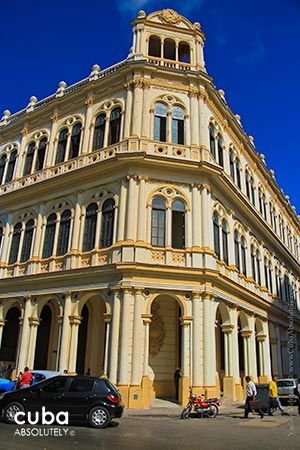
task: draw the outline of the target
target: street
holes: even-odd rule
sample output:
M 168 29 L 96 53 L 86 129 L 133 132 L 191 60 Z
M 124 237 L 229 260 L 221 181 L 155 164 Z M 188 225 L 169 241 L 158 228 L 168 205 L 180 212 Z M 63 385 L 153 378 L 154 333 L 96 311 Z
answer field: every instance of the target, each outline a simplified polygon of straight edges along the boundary
M 93 429 L 86 426 L 76 426 L 70 425 L 67 436 L 29 437 L 14 436 L 15 432 L 21 433 L 21 427 L 0 423 L 0 432 L 1 436 L 0 449 L 45 450 L 74 450 L 75 448 L 93 450 L 159 450 L 193 449 L 206 448 L 227 450 L 257 450 L 263 448 L 281 450 L 299 450 L 300 426 L 300 416 L 296 415 L 296 408 L 294 408 L 293 415 L 286 417 L 277 414 L 273 417 L 266 417 L 262 420 L 256 415 L 250 415 L 248 420 L 242 420 L 242 414 L 232 414 L 222 413 L 215 419 L 207 419 L 191 418 L 187 420 L 180 420 L 176 414 L 169 416 L 125 415 L 122 419 L 114 421 L 108 428 L 101 430 Z M 35 429 L 34 434 L 39 432 L 53 433 L 53 427 L 34 426 L 24 426 L 24 429 Z M 55 427 L 63 433 L 63 426 Z M 70 432 L 76 436 L 70 436 Z

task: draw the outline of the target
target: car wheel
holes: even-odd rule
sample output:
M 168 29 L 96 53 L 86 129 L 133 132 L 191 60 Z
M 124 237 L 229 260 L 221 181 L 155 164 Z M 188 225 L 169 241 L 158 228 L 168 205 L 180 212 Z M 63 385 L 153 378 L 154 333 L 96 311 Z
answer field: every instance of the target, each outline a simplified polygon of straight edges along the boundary
M 4 409 L 4 419 L 6 422 L 11 424 L 16 422 L 15 421 L 14 418 L 15 418 L 15 414 L 19 412 L 25 412 L 25 409 L 22 404 L 21 404 L 17 402 L 10 402 Z
M 96 428 L 105 428 L 109 423 L 111 419 L 109 411 L 106 408 L 98 406 L 91 409 L 91 410 L 88 417 L 90 426 Z

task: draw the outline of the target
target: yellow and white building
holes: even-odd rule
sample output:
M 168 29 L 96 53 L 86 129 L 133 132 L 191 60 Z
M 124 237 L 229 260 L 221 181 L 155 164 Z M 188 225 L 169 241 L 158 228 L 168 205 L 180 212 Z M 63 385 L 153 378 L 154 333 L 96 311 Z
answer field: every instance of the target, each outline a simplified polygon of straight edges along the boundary
M 126 405 L 133 407 L 147 406 L 153 396 L 172 397 L 175 393 L 173 375 L 176 367 L 181 367 L 180 401 L 186 401 L 189 384 L 195 392 L 211 395 L 222 393 L 234 399 L 241 399 L 244 376 L 248 374 L 256 381 L 267 381 L 273 373 L 284 377 L 292 372 L 300 375 L 300 308 L 299 297 L 300 225 L 295 210 L 276 182 L 273 171 L 267 169 L 263 155 L 256 151 L 253 138 L 244 131 L 239 116 L 230 110 L 222 90 L 217 90 L 205 68 L 203 50 L 205 37 L 199 25 L 168 9 L 147 15 L 141 10 L 133 24 L 133 44 L 127 59 L 104 70 L 95 65 L 87 78 L 71 86 L 61 82 L 54 94 L 40 101 L 33 96 L 24 110 L 12 115 L 6 109 L 0 122 L 0 361 L 15 364 L 20 371 L 27 365 L 31 368 L 67 370 L 71 373 L 85 373 L 89 367 L 92 375 L 106 375 L 119 387 Z

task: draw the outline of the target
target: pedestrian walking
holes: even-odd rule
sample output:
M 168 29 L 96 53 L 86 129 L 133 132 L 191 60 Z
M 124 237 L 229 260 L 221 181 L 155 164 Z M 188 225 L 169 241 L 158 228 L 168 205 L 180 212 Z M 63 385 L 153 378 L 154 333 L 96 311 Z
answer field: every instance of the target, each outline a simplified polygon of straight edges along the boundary
M 250 376 L 246 376 L 247 387 L 246 390 L 246 398 L 245 405 L 244 418 L 248 418 L 249 412 L 253 411 L 252 410 L 251 402 L 255 401 L 256 399 L 257 392 L 256 387 L 253 381 L 252 382 Z M 261 418 L 263 418 L 264 414 L 260 408 L 255 408 L 258 412 L 259 413 Z
M 28 367 L 25 367 L 24 372 L 22 373 L 19 385 L 20 389 L 22 389 L 30 387 L 33 380 L 33 377 Z
M 297 395 L 298 399 L 298 415 L 300 415 L 300 379 L 298 379 L 298 383 L 295 389 L 295 394 Z
M 286 412 L 285 412 L 281 404 L 280 400 L 278 396 L 277 377 L 273 376 L 271 381 L 269 383 L 269 408 L 268 412 L 269 416 L 273 416 L 272 409 L 276 409 L 278 408 L 281 412 L 282 415 L 290 415 Z
M 174 372 L 173 376 L 175 387 L 175 397 L 178 402 L 179 399 L 179 381 L 182 375 L 181 374 L 181 370 L 180 368 L 176 368 L 175 372 Z

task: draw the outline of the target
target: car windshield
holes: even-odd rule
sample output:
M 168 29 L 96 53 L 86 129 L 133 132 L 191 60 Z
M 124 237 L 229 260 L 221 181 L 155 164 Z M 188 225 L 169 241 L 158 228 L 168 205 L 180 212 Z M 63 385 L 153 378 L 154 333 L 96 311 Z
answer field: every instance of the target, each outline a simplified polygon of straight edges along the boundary
M 294 384 L 293 380 L 279 380 L 277 383 L 278 387 L 289 387 L 294 386 Z

